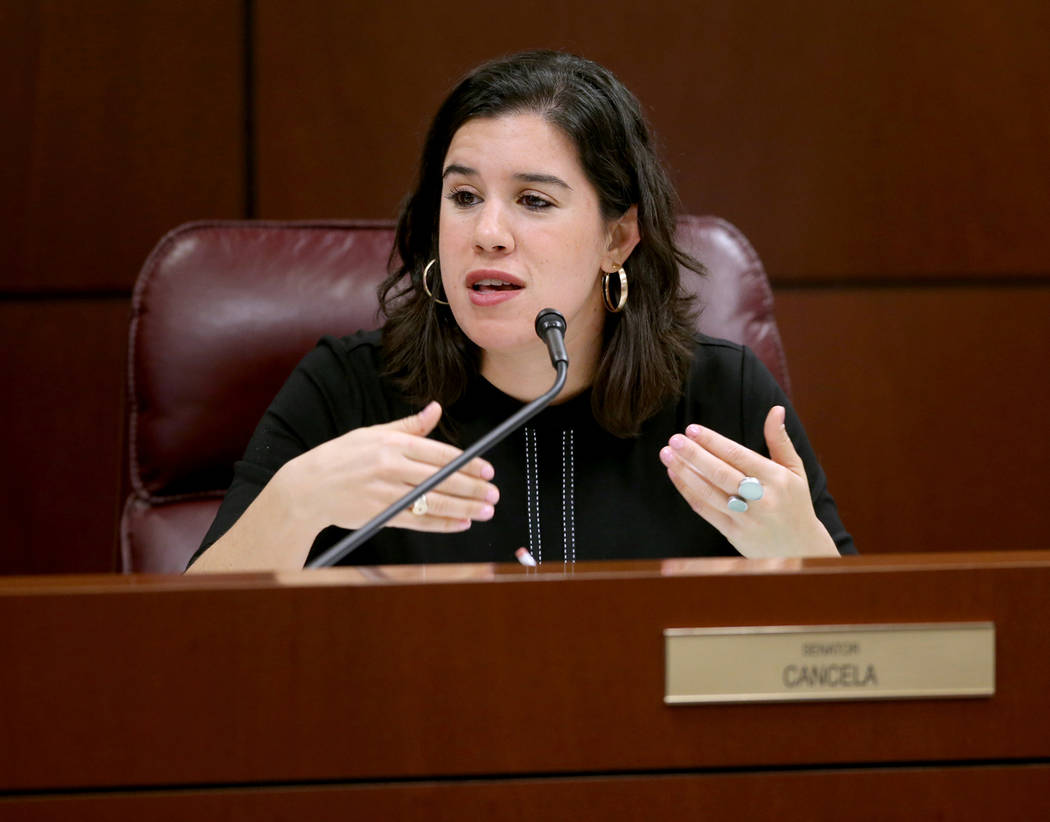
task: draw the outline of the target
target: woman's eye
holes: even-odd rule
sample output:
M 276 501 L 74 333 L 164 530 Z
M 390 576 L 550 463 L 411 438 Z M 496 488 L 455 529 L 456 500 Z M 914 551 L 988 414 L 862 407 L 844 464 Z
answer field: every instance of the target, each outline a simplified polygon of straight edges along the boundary
M 474 205 L 480 201 L 477 195 L 470 191 L 466 190 L 456 190 L 447 195 L 448 199 L 453 202 L 456 206 L 463 207 L 468 207 Z
M 520 201 L 526 208 L 533 210 L 542 210 L 551 207 L 552 203 L 546 199 L 540 196 L 532 194 L 525 194 L 521 196 Z

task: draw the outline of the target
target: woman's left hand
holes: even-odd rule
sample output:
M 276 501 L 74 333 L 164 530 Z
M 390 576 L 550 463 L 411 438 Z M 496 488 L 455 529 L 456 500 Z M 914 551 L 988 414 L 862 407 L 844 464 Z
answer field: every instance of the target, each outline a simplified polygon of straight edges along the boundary
M 693 510 L 721 532 L 744 557 L 763 557 L 839 555 L 826 529 L 815 515 L 804 466 L 784 427 L 785 411 L 783 406 L 774 406 L 765 419 L 764 434 L 771 458 L 765 457 L 711 430 L 695 424 L 687 427 L 685 434 L 675 434 L 659 454 L 674 485 Z M 730 496 L 739 496 L 740 481 L 751 476 L 761 483 L 763 493 L 759 500 L 747 500 L 747 511 L 733 511 L 728 506 Z

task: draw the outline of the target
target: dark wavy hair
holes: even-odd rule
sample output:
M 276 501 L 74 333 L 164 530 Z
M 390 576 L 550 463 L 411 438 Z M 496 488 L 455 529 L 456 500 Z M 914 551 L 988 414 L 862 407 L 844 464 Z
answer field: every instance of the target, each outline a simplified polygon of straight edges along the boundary
M 485 63 L 464 78 L 441 105 L 426 135 L 416 188 L 404 201 L 397 225 L 389 275 L 379 288 L 380 305 L 387 318 L 383 338 L 387 374 L 412 404 L 422 405 L 435 398 L 447 409 L 461 396 L 480 367 L 480 352 L 458 327 L 450 310 L 427 297 L 420 278 L 427 261 L 437 256 L 443 163 L 453 136 L 470 119 L 528 112 L 539 114 L 573 140 L 585 175 L 596 189 L 604 217 L 612 221 L 637 204 L 640 241 L 625 264 L 629 278 L 629 300 L 621 313 L 607 315 L 602 352 L 592 386 L 591 404 L 596 421 L 609 432 L 620 437 L 636 436 L 642 423 L 680 392 L 693 348 L 692 300 L 679 289 L 679 265 L 701 273 L 702 265 L 674 244 L 676 193 L 658 159 L 638 101 L 608 69 L 575 55 L 549 51 L 532 51 Z

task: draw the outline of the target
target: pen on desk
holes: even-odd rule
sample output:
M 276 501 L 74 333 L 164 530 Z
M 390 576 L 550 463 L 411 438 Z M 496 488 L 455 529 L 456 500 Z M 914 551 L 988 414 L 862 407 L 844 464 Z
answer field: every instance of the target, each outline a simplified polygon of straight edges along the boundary
M 515 552 L 515 556 L 522 565 L 529 567 L 536 567 L 537 563 L 529 551 L 524 547 L 520 547 Z

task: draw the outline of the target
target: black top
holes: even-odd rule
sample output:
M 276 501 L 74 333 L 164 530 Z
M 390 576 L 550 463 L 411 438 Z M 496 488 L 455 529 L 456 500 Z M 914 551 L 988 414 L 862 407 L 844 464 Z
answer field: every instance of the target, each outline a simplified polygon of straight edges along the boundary
M 768 457 L 763 431 L 764 419 L 773 404 L 785 405 L 787 431 L 805 466 L 815 509 L 841 553 L 856 553 L 850 536 L 843 527 L 819 465 L 797 416 L 774 378 L 748 348 L 700 335 L 684 392 L 643 425 L 639 437 L 621 440 L 605 431 L 592 418 L 589 390 L 561 404 L 550 406 L 483 456 L 494 466 L 500 501 L 490 522 L 475 522 L 467 532 L 434 534 L 387 527 L 343 560 L 343 564 L 365 565 L 407 563 L 512 561 L 517 547 L 526 546 L 538 561 L 716 556 L 739 555 L 717 530 L 692 511 L 671 483 L 657 454 L 671 436 L 696 421 Z M 261 420 L 242 459 L 235 466 L 234 480 L 197 555 L 227 531 L 273 475 L 286 461 L 354 428 L 387 422 L 416 413 L 381 374 L 380 331 L 340 338 L 324 337 L 296 368 Z M 447 413 L 455 423 L 458 445 L 471 444 L 523 406 L 480 377 Z M 310 552 L 311 559 L 347 533 L 332 526 L 319 534 Z

